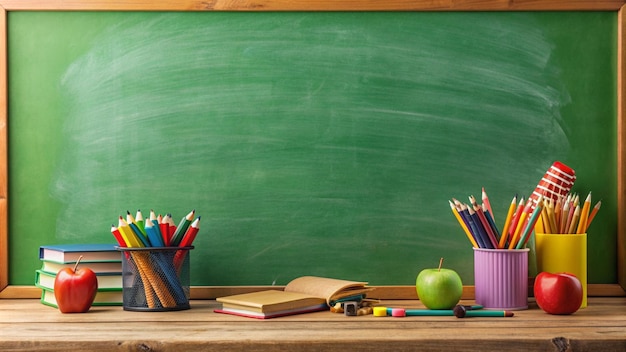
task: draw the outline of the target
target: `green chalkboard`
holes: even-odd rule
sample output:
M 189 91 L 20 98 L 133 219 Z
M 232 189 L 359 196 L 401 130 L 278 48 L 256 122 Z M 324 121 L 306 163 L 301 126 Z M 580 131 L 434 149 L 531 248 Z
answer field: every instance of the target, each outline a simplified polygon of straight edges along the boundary
M 443 255 L 446 265 L 459 271 L 465 284 L 473 284 L 473 255 L 470 244 L 449 210 L 449 198 L 464 199 L 486 187 L 499 225 L 514 194 L 528 196 L 552 161 L 559 160 L 577 170 L 576 191 L 604 202 L 589 234 L 589 283 L 616 283 L 616 97 L 617 24 L 615 12 L 448 12 L 191 13 L 131 12 L 13 12 L 8 13 L 9 115 L 9 202 L 10 285 L 33 284 L 39 245 L 69 242 L 114 242 L 109 229 L 127 211 L 170 213 L 178 220 L 193 208 L 203 220 L 192 254 L 192 285 L 281 285 L 300 275 L 318 275 L 367 281 L 375 285 L 412 285 L 420 269 L 435 266 Z

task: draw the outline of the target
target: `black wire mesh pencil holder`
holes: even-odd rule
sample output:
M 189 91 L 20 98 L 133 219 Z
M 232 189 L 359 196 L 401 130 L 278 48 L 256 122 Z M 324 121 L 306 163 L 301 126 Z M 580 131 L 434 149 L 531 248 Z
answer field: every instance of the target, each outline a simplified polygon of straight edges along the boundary
M 116 247 L 122 254 L 123 290 L 123 309 L 131 311 L 173 311 L 190 309 L 189 299 L 190 295 L 189 285 L 190 281 L 190 250 L 195 247 L 144 247 L 136 248 Z

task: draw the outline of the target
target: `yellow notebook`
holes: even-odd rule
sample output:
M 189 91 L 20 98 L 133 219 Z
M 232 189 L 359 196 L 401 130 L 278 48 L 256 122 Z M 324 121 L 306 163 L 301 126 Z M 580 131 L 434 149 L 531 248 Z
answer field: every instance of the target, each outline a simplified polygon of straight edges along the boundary
M 222 303 L 222 309 L 214 310 L 217 312 L 257 318 L 268 318 L 303 313 L 328 309 L 335 301 L 343 299 L 362 299 L 372 288 L 366 287 L 366 282 L 351 281 L 311 276 L 303 276 L 295 279 L 288 283 L 284 290 L 268 290 L 216 298 L 218 302 Z

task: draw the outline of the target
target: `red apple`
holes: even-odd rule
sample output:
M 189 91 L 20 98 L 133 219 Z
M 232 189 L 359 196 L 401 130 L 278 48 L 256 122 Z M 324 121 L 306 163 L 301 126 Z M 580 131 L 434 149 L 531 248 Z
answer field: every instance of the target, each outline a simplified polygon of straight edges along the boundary
M 82 257 L 81 255 L 73 268 L 64 268 L 57 273 L 54 284 L 54 292 L 59 310 L 63 313 L 83 313 L 89 310 L 96 296 L 98 285 L 96 274 L 89 268 L 84 268 L 76 269 Z
M 534 296 L 539 307 L 546 312 L 550 314 L 558 314 L 562 315 L 575 313 L 580 308 L 583 298 L 583 289 L 580 281 L 575 275 L 568 273 L 555 273 L 541 272 L 536 276 L 534 287 Z

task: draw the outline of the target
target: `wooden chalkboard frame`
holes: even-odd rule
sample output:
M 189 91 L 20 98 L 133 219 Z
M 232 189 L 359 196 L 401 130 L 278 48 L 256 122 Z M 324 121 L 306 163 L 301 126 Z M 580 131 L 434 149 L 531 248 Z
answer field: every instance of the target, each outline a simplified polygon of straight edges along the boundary
M 626 128 L 624 120 L 626 116 L 626 81 L 624 77 L 626 70 L 625 46 L 626 28 L 625 0 L 433 0 L 292 0 L 121 0 L 112 2 L 107 0 L 0 0 L 0 298 L 38 298 L 41 291 L 33 286 L 23 286 L 9 285 L 9 254 L 8 245 L 10 240 L 8 232 L 8 130 L 8 105 L 7 14 L 11 11 L 614 11 L 618 13 L 617 108 L 617 195 L 618 205 L 617 264 L 618 284 L 603 284 L 589 285 L 589 295 L 606 296 L 626 295 Z M 264 288 L 259 286 L 233 287 L 192 287 L 192 298 L 211 298 L 236 292 L 244 292 Z M 388 286 L 381 288 L 383 298 L 414 298 L 415 292 L 413 286 Z M 473 287 L 467 287 L 463 297 L 473 298 Z

